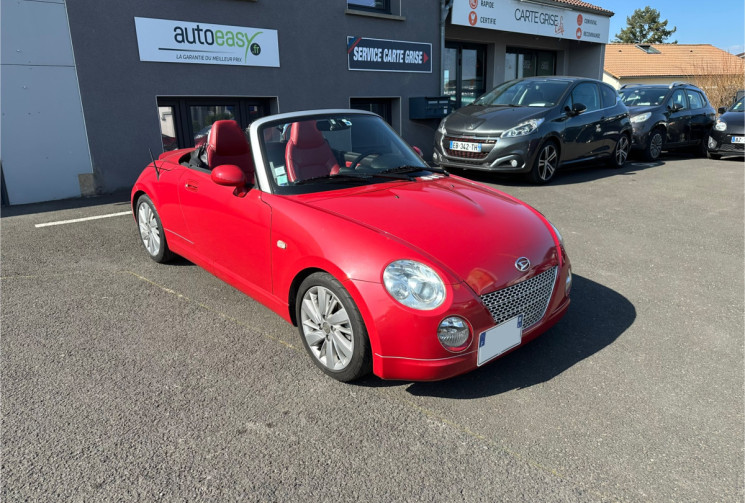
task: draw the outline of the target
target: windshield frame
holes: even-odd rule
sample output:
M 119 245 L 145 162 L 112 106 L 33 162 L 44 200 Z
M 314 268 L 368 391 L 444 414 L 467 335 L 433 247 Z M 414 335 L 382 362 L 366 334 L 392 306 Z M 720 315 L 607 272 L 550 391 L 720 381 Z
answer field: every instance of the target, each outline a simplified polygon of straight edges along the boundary
M 372 119 L 387 129 L 389 135 L 393 135 L 394 146 L 405 154 L 406 166 L 421 167 L 420 171 L 427 175 L 440 172 L 435 168 L 431 168 L 416 152 L 389 124 L 378 115 L 367 111 L 343 109 L 330 109 L 280 114 L 261 118 L 251 124 L 249 128 L 249 137 L 254 155 L 257 187 L 264 192 L 285 195 L 315 193 L 389 182 L 406 182 L 415 178 L 411 176 L 392 176 L 380 170 L 379 174 L 368 170 L 358 173 L 354 172 L 344 173 L 344 166 L 339 174 L 348 176 L 331 176 L 317 178 L 318 183 L 303 183 L 280 185 L 272 174 L 266 145 L 272 142 L 264 141 L 264 131 L 279 126 L 302 121 L 337 119 L 349 119 L 352 123 L 356 118 Z

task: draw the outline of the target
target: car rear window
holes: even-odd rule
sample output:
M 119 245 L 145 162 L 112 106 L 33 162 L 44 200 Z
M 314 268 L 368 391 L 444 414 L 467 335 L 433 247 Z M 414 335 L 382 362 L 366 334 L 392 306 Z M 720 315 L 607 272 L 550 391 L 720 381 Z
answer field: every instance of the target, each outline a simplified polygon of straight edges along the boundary
M 699 92 L 692 90 L 688 90 L 687 93 L 690 104 L 691 109 L 699 109 L 704 107 L 705 101 Z
M 608 108 L 614 106 L 616 103 L 618 96 L 617 92 L 609 86 L 605 85 L 601 85 L 600 88 L 601 88 L 603 108 Z

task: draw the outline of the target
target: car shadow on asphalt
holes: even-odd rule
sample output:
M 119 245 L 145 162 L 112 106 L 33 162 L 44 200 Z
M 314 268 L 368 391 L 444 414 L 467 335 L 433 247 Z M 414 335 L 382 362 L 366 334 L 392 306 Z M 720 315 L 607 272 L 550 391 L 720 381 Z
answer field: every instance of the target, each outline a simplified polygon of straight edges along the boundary
M 613 169 L 599 164 L 587 164 L 560 168 L 554 178 L 546 185 L 553 186 L 577 184 L 614 176 L 632 175 L 639 171 L 665 165 L 665 161 L 645 162 L 632 160 L 624 164 L 623 168 Z M 535 187 L 536 185 L 528 181 L 526 177 L 518 175 L 497 174 L 493 173 L 473 170 L 457 170 L 451 170 L 451 173 L 481 183 L 520 187 Z
M 474 399 L 486 397 L 547 382 L 616 341 L 633 323 L 636 318 L 636 310 L 630 301 L 618 293 L 598 283 L 574 274 L 573 279 L 572 302 L 567 313 L 561 321 L 537 339 L 509 354 L 467 374 L 442 381 L 408 383 L 400 381 L 384 381 L 376 377 L 370 377 L 358 382 L 361 386 L 379 387 L 405 385 L 407 392 L 413 395 L 457 399 Z
M 121 190 L 113 193 L 88 197 L 82 197 L 44 202 L 9 206 L 3 206 L 0 210 L 0 216 L 1 218 L 73 209 L 86 208 L 97 206 L 110 205 L 117 207 L 117 211 L 126 211 L 131 209 L 130 200 L 130 190 Z

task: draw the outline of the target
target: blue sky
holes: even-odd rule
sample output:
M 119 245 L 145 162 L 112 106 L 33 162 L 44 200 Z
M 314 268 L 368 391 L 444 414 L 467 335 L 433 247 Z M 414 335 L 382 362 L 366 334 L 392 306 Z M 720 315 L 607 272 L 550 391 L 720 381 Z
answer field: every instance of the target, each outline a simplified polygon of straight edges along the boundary
M 626 0 L 585 0 L 592 4 L 616 13 L 610 20 L 610 40 L 627 25 L 626 18 L 631 16 L 636 9 L 643 8 L 647 5 L 659 11 L 661 20 L 668 19 L 668 29 L 676 25 L 677 31 L 670 37 L 669 41 L 677 40 L 679 44 L 710 44 L 734 54 L 745 52 L 745 36 L 743 28 L 745 24 L 745 2 L 741 0 L 710 0 L 702 2 L 695 2 L 691 0 L 651 0 L 647 3 L 630 2 Z

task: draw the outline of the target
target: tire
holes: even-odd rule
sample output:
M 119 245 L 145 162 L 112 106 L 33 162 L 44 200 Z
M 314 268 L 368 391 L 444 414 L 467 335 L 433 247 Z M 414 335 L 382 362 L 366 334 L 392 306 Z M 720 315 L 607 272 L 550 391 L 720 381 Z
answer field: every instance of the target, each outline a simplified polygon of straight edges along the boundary
M 310 275 L 301 283 L 296 300 L 295 310 L 299 333 L 304 346 L 313 361 L 324 373 L 341 382 L 349 382 L 360 378 L 370 373 L 372 369 L 372 356 L 367 332 L 361 316 L 353 300 L 341 283 L 328 273 L 318 272 Z
M 660 157 L 664 144 L 664 131 L 660 128 L 655 128 L 651 133 L 643 152 L 643 157 L 646 162 L 654 162 Z
M 609 166 L 616 169 L 622 168 L 628 158 L 631 145 L 630 140 L 628 135 L 622 134 L 617 142 L 613 152 L 608 162 Z
M 137 220 L 141 242 L 151 259 L 159 263 L 167 262 L 173 258 L 173 254 L 168 247 L 164 232 L 162 223 L 153 203 L 148 196 L 143 195 L 137 200 L 135 213 Z
M 541 146 L 534 162 L 533 167 L 530 173 L 530 180 L 536 184 L 544 184 L 549 182 L 553 177 L 559 164 L 559 152 L 556 143 L 552 140 L 548 140 Z

